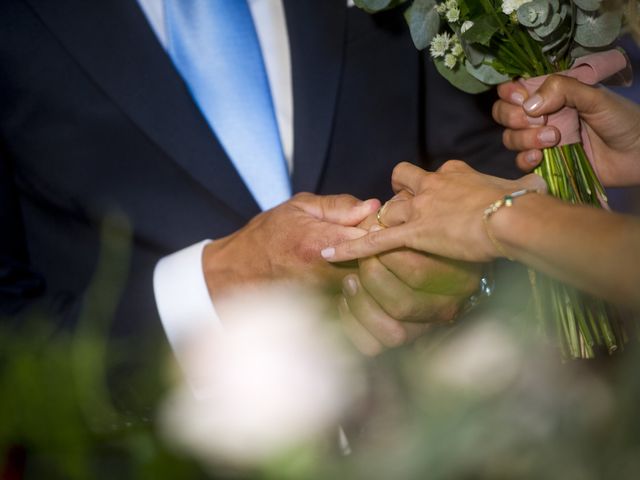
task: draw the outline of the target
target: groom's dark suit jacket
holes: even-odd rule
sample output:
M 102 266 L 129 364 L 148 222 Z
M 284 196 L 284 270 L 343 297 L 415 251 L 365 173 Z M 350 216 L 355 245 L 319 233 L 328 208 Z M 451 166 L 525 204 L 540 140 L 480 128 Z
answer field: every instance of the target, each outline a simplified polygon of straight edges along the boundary
M 160 331 L 152 290 L 152 270 L 158 258 L 206 238 L 222 237 L 241 227 L 260 211 L 203 118 L 135 0 L 0 0 L 0 293 L 3 312 L 14 312 L 34 302 L 45 303 L 68 318 L 76 312 L 96 266 L 100 245 L 99 224 L 109 211 L 124 212 L 133 227 L 133 242 L 128 277 L 116 316 L 118 328 L 127 332 Z M 397 162 L 408 159 L 433 170 L 448 158 L 463 158 L 482 170 L 512 176 L 510 156 L 500 148 L 500 133 L 488 117 L 491 99 L 469 96 L 454 90 L 433 71 L 427 60 L 415 51 L 399 11 L 370 16 L 346 5 L 346 0 L 284 0 L 292 59 L 295 119 L 294 190 L 325 194 L 347 192 L 362 198 L 390 196 L 390 172 Z

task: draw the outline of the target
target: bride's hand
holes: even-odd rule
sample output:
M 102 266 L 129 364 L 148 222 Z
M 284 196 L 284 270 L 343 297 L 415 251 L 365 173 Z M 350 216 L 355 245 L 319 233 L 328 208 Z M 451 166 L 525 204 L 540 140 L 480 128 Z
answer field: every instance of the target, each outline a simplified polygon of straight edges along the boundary
M 395 192 L 409 192 L 395 197 L 381 211 L 381 220 L 388 228 L 373 231 L 361 238 L 324 249 L 321 255 L 329 261 L 336 262 L 371 256 L 385 251 L 406 247 L 450 258 L 474 262 L 489 261 L 501 255 L 488 236 L 483 223 L 483 212 L 491 204 L 506 195 L 523 188 L 542 189 L 547 188 L 541 177 L 532 174 L 515 181 L 490 176 L 479 173 L 461 161 L 451 160 L 443 165 L 438 171 L 431 173 L 409 163 L 401 163 L 393 170 L 392 183 Z
M 556 128 L 546 125 L 546 115 L 559 111 L 564 105 L 575 108 L 585 124 L 591 142 L 596 170 L 604 186 L 622 186 L 640 183 L 640 106 L 606 89 L 586 85 L 573 78 L 552 74 L 531 97 L 527 97 L 527 91 L 517 82 L 504 83 L 498 87 L 499 100 L 493 105 L 493 117 L 500 124 L 506 127 L 503 137 L 505 147 L 519 152 L 516 159 L 519 167 L 528 173 L 542 161 L 541 149 L 557 145 L 561 136 Z

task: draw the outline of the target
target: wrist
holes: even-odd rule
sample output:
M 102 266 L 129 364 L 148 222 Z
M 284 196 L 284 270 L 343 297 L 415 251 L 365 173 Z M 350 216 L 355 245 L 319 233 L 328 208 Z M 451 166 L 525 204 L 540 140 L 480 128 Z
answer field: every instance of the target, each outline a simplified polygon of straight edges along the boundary
M 534 189 L 522 189 L 505 195 L 500 199 L 488 206 L 483 213 L 483 221 L 486 235 L 492 245 L 492 249 L 494 258 L 503 257 L 513 261 L 516 253 L 514 235 L 523 236 L 528 235 L 529 229 L 526 212 L 539 203 L 541 195 L 530 195 L 544 193 L 540 190 Z
M 213 242 L 205 246 L 202 256 L 202 267 L 207 289 L 211 298 L 214 302 L 218 301 L 236 287 L 238 283 L 239 273 L 237 268 L 233 268 L 233 263 L 229 260 L 232 255 L 230 245 L 231 235 Z

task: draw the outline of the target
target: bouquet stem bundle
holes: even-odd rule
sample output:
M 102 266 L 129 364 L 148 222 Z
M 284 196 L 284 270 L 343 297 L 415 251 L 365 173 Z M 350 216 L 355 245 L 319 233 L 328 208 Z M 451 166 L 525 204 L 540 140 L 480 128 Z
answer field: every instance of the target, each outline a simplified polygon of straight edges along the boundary
M 617 310 L 601 300 L 545 276 L 539 276 L 534 272 L 529 272 L 534 293 L 535 309 L 541 322 L 545 322 L 545 318 L 555 319 L 557 333 L 563 356 L 571 358 L 594 358 L 597 348 L 604 348 L 610 354 L 622 348 L 627 338 Z M 581 143 L 547 148 L 543 152 L 544 160 L 536 171 L 547 183 L 550 194 L 570 203 L 591 205 L 598 208 L 608 208 L 604 189 L 596 175 Z

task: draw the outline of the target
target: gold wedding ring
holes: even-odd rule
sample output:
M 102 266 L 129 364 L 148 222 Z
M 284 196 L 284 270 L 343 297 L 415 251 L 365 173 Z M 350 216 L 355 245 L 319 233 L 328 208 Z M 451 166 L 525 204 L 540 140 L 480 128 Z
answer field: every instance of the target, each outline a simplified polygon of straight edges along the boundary
M 377 211 L 376 218 L 378 225 L 383 228 L 389 228 L 389 226 L 383 222 L 382 217 L 389 203 L 389 201 L 383 204 Z

